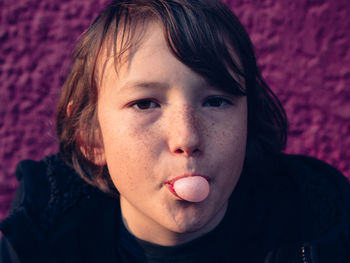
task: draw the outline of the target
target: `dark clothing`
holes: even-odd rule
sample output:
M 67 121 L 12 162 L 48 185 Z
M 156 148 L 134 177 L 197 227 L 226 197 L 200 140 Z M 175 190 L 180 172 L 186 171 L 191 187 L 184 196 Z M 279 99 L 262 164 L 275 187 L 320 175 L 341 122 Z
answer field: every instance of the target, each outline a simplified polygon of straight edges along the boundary
M 58 155 L 48 157 L 39 162 L 23 161 L 17 167 L 16 175 L 20 183 L 9 217 L 0 224 L 3 237 L 0 248 L 0 258 L 4 263 L 11 262 L 61 262 L 70 263 L 85 262 L 186 262 L 258 262 L 275 263 L 279 262 L 350 263 L 350 185 L 346 178 L 334 168 L 313 158 L 281 154 L 266 158 L 252 167 L 246 167 L 230 199 L 228 209 L 223 220 L 213 231 L 189 243 L 174 247 L 162 247 L 137 239 L 128 232 L 121 222 L 119 200 L 108 196 L 84 182 L 72 169 L 65 165 Z

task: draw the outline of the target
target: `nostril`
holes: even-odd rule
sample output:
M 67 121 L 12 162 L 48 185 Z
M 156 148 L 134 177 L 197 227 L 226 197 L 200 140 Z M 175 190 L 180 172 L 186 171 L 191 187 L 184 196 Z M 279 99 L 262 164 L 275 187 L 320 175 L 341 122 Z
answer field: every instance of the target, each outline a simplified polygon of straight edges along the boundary
M 188 150 L 190 151 L 184 151 L 183 149 L 179 149 L 175 150 L 175 153 L 182 154 L 183 153 L 187 153 L 189 155 L 195 154 L 195 153 L 199 152 L 199 149 L 195 148 L 197 149 L 192 150 L 194 151 Z

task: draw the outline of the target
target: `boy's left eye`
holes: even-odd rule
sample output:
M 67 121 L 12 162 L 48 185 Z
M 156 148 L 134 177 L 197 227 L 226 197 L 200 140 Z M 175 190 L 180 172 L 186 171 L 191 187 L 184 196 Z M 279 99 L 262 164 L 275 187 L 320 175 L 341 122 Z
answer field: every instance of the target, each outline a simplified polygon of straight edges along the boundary
M 207 98 L 203 104 L 203 106 L 212 107 L 220 107 L 228 105 L 232 105 L 232 102 L 229 100 L 222 97 L 209 97 L 211 98 Z
M 144 99 L 135 102 L 130 105 L 130 106 L 138 109 L 139 110 L 146 110 L 154 108 L 159 107 L 158 103 L 155 102 L 150 99 Z

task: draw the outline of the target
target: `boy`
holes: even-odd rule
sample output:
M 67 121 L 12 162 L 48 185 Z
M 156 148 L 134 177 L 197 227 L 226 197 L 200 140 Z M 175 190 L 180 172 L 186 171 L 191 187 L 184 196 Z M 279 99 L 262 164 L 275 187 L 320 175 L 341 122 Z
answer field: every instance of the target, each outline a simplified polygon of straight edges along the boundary
M 61 152 L 40 162 L 24 161 L 18 166 L 18 177 L 22 178 L 14 210 L 1 226 L 3 232 L 2 255 L 5 262 L 287 262 L 345 262 L 349 246 L 349 183 L 335 169 L 316 160 L 305 157 L 284 155 L 280 153 L 286 143 L 286 116 L 278 100 L 262 79 L 256 64 L 253 48 L 247 34 L 237 19 L 226 6 L 218 1 L 166 0 L 118 0 L 111 3 L 87 30 L 77 48 L 73 68 L 64 85 L 57 115 L 57 129 Z

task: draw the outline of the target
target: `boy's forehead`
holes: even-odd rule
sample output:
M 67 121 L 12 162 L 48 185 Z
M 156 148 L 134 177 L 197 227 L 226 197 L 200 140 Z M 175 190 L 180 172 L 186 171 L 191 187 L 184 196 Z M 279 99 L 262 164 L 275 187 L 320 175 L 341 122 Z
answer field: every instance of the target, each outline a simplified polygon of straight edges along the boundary
M 169 75 L 176 75 L 183 71 L 183 66 L 187 67 L 177 58 L 173 54 L 168 46 L 164 35 L 164 31 L 161 25 L 157 23 L 150 23 L 140 39 L 139 37 L 137 44 L 131 46 L 127 49 L 118 57 L 120 51 L 117 48 L 116 52 L 105 50 L 103 56 L 102 61 L 104 65 L 103 79 L 110 78 L 117 80 L 123 80 L 120 84 L 126 87 L 142 87 L 153 86 L 164 87 L 170 85 L 171 80 L 166 75 L 166 73 L 175 73 Z M 119 43 L 117 47 L 122 48 Z
M 123 71 L 128 72 L 135 56 L 138 51 L 148 49 L 150 45 L 149 42 L 153 42 L 153 46 L 157 41 L 159 48 L 167 47 L 166 45 L 163 26 L 155 20 L 147 21 L 147 24 L 141 24 L 133 28 L 132 33 L 130 27 L 126 27 L 117 31 L 115 29 L 109 31 L 104 41 L 97 61 L 98 75 L 103 76 L 106 70 L 113 71 L 118 75 L 122 73 Z M 158 41 L 163 40 L 165 41 Z
M 167 51 L 162 53 L 163 54 L 174 57 L 182 63 L 173 53 L 168 43 L 172 41 L 170 38 L 168 41 L 169 35 L 165 31 L 164 26 L 158 19 L 150 19 L 144 23 L 140 23 L 132 28 L 129 26 L 118 30 L 114 29 L 109 31 L 101 50 L 98 61 L 98 76 L 100 87 L 104 78 L 111 74 L 117 76 L 128 74 L 135 59 L 146 59 L 153 56 L 155 51 Z M 240 62 L 239 55 L 235 52 L 233 47 L 227 42 L 227 48 L 236 64 L 242 72 L 244 71 Z M 240 75 L 228 66 L 228 70 L 232 77 L 243 87 L 245 87 L 245 81 L 244 77 Z M 141 52 L 143 56 L 139 56 Z

